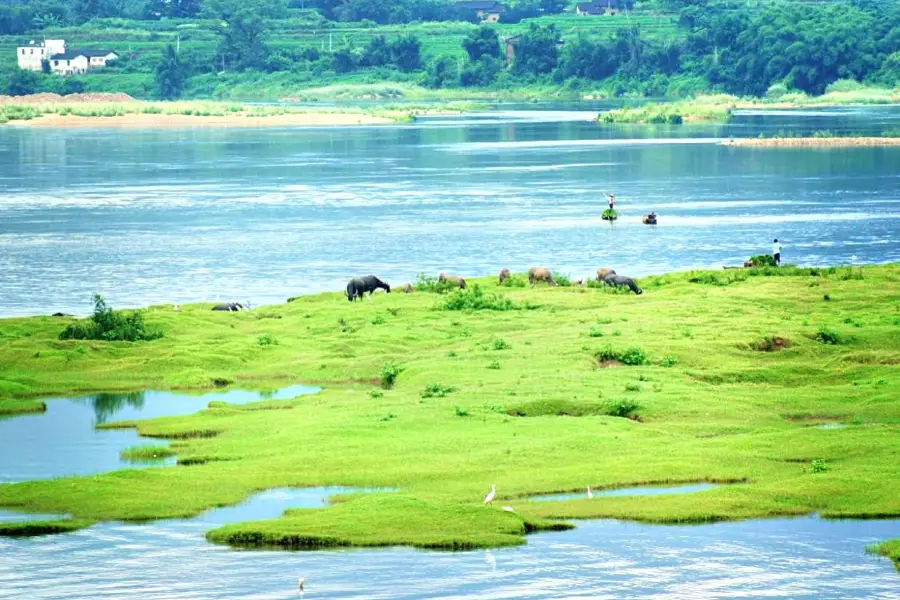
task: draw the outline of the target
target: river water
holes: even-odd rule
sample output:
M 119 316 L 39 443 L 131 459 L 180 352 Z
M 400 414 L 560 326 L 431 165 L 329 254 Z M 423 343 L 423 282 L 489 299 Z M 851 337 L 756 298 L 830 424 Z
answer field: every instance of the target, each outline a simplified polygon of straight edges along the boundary
M 740 263 L 752 254 L 768 252 L 775 236 L 784 242 L 784 262 L 802 264 L 855 264 L 900 261 L 900 148 L 804 149 L 741 149 L 716 145 L 720 138 L 823 129 L 870 133 L 900 128 L 900 110 L 897 106 L 741 115 L 729 125 L 639 126 L 602 127 L 591 121 L 597 111 L 528 110 L 427 118 L 408 125 L 351 128 L 236 130 L 62 130 L 3 127 L 0 131 L 0 316 L 90 311 L 91 292 L 102 292 L 115 307 L 218 299 L 270 304 L 304 292 L 342 289 L 349 277 L 373 272 L 395 284 L 444 270 L 471 276 L 543 265 L 580 277 L 603 265 L 631 275 Z M 613 225 L 600 220 L 605 191 L 616 193 L 622 219 Z M 639 216 L 652 210 L 660 214 L 658 227 L 641 226 Z
M 878 107 L 743 115 L 728 125 L 602 128 L 587 120 L 596 112 L 532 110 L 422 119 L 411 125 L 344 129 L 69 131 L 0 128 L 0 316 L 87 311 L 94 290 L 119 307 L 225 298 L 261 304 L 310 291 L 340 289 L 350 275 L 374 272 L 396 283 L 444 269 L 473 276 L 543 264 L 577 276 L 607 265 L 632 275 L 736 263 L 769 249 L 772 237 L 783 239 L 785 261 L 801 264 L 858 264 L 900 261 L 900 147 L 809 150 L 727 148 L 716 144 L 721 138 L 825 129 L 876 134 L 900 127 L 900 108 Z M 482 552 L 443 553 L 398 549 L 313 552 L 237 551 L 205 543 L 203 533 L 219 523 L 277 516 L 286 507 L 322 506 L 321 497 L 341 490 L 266 491 L 239 507 L 218 509 L 194 519 L 141 524 L 103 523 L 72 534 L 28 539 L 0 539 L 0 598 L 295 598 L 297 577 L 306 578 L 305 596 L 321 598 L 829 598 L 900 598 L 900 579 L 888 560 L 864 553 L 865 545 L 900 535 L 900 521 L 825 521 L 812 517 L 682 527 L 643 525 L 604 520 L 579 522 L 577 530 L 530 535 L 526 546 Z M 176 402 L 160 392 L 49 401 L 49 412 L 0 421 L 0 482 L 123 468 L 117 452 L 128 445 L 150 443 L 130 430 L 94 431 L 92 425 L 105 420 L 168 414 Z M 68 462 L 52 460 L 56 453 L 24 455 L 33 436 L 43 437 L 62 421 L 72 425 Z M 613 225 L 599 221 L 603 190 L 616 192 L 623 218 Z M 188 410 L 197 410 L 211 399 L 239 402 L 260 399 L 247 394 L 225 398 L 194 398 Z M 642 226 L 638 217 L 653 209 L 661 216 L 658 227 Z M 24 518 L 0 511 L 0 520 Z M 681 493 L 705 493 L 702 485 Z

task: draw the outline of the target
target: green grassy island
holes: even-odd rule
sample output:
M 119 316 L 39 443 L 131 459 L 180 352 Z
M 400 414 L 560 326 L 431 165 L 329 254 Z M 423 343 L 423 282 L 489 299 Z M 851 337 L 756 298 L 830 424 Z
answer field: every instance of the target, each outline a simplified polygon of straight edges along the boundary
M 469 291 L 376 294 L 371 300 L 349 304 L 342 293 L 320 293 L 242 313 L 213 312 L 210 305 L 156 306 L 140 311 L 147 328 L 163 336 L 144 342 L 61 340 L 59 335 L 75 319 L 39 317 L 0 319 L 0 396 L 26 398 L 96 390 L 199 389 L 222 385 L 268 389 L 301 381 L 323 386 L 319 394 L 239 406 L 218 402 L 194 415 L 127 422 L 148 437 L 174 439 L 180 465 L 1 485 L 0 506 L 35 513 L 70 515 L 73 521 L 15 524 L 5 534 L 45 533 L 106 520 L 141 520 L 192 516 L 211 507 L 237 503 L 257 491 L 278 487 L 335 485 L 390 488 L 394 491 L 342 495 L 327 508 L 291 510 L 276 520 L 228 525 L 208 532 L 209 540 L 239 546 L 317 547 L 403 545 L 458 549 L 520 544 L 530 531 L 570 527 L 571 519 L 615 518 L 654 523 L 691 523 L 817 513 L 826 519 L 899 517 L 897 434 L 900 423 L 900 263 L 880 266 L 825 268 L 766 267 L 677 273 L 641 278 L 642 295 L 593 285 L 527 288 L 519 274 L 500 287 L 495 278 L 469 279 Z M 528 502 L 532 494 L 680 482 L 716 482 L 721 487 L 691 494 Z M 497 500 L 485 507 L 481 500 L 494 483 Z M 896 542 L 883 551 L 896 557 Z

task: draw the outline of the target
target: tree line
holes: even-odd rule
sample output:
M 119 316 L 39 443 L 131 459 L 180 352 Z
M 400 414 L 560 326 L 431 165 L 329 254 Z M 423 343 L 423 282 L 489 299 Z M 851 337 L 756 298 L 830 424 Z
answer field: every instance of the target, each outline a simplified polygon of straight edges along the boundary
M 378 34 L 363 45 L 344 44 L 330 51 L 272 46 L 266 41 L 274 20 L 288 16 L 292 8 L 314 9 L 329 18 L 359 19 L 365 6 L 374 21 L 390 23 L 428 14 L 430 19 L 455 18 L 456 5 L 440 0 L 400 0 L 386 4 L 380 0 L 176 0 L 72 0 L 71 7 L 88 6 L 98 14 L 127 10 L 143 14 L 152 4 L 154 14 L 194 13 L 210 18 L 220 39 L 215 54 L 168 49 L 153 63 L 159 95 L 169 98 L 180 96 L 191 76 L 218 71 L 289 71 L 340 75 L 370 70 L 387 80 L 395 76 L 431 87 L 493 87 L 498 89 L 535 85 L 561 85 L 571 88 L 602 87 L 616 94 L 629 92 L 653 96 L 683 96 L 702 91 L 719 91 L 744 95 L 762 95 L 773 90 L 798 90 L 817 95 L 839 78 L 892 86 L 900 84 L 900 3 L 874 0 L 842 0 L 826 3 L 774 1 L 761 4 L 716 0 L 653 0 L 676 17 L 679 29 L 671 35 L 648 35 L 636 25 L 623 27 L 606 36 L 566 36 L 553 25 L 532 25 L 509 43 L 515 58 L 507 61 L 505 43 L 495 27 L 475 27 L 462 42 L 465 58 L 427 55 L 420 40 L 413 33 L 391 38 Z M 510 6 L 541 12 L 562 9 L 558 0 L 527 0 Z M 53 0 L 40 0 L 27 5 L 56 15 Z M 4 9 L 21 7 L 15 2 Z

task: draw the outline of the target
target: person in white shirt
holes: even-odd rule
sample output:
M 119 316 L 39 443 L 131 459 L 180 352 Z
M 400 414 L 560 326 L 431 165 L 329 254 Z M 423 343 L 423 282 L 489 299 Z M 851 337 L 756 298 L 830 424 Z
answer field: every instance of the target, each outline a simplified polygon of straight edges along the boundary
M 774 260 L 776 266 L 780 266 L 780 262 L 781 256 L 782 246 L 779 242 L 778 239 L 774 239 L 772 252 Z

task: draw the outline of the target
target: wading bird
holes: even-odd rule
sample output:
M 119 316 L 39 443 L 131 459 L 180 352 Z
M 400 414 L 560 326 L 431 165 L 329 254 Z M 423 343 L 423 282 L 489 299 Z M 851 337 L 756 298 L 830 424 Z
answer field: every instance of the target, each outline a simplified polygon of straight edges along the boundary
M 588 499 L 592 499 L 593 498 L 593 494 L 590 487 L 591 486 L 587 486 L 587 497 Z
M 495 488 L 495 484 L 491 484 L 491 491 L 485 496 L 484 501 L 484 505 L 488 504 L 492 502 L 495 496 L 496 489 Z

